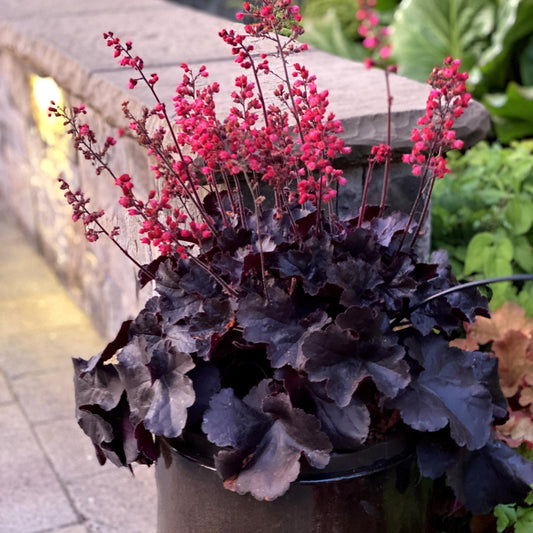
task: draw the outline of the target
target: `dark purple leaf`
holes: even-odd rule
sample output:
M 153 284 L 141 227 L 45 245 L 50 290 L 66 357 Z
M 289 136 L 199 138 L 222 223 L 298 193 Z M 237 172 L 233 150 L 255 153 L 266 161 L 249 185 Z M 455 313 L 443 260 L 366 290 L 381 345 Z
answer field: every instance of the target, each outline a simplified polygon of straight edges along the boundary
M 239 285 L 241 282 L 244 265 L 244 260 L 231 255 L 229 252 L 220 252 L 213 257 L 212 264 L 215 269 L 223 275 L 223 277 L 228 279 L 232 285 Z
M 389 313 L 399 312 L 410 299 L 417 288 L 417 282 L 414 276 L 415 265 L 411 257 L 405 254 L 401 254 L 389 262 L 380 269 L 384 282 L 382 286 L 382 296 L 385 300 L 386 308 Z
M 362 305 L 375 302 L 379 299 L 380 295 L 375 289 L 383 280 L 376 268 L 376 266 L 359 259 L 355 259 L 349 256 L 345 261 L 338 261 L 330 264 L 327 270 L 327 277 L 328 283 L 342 288 L 342 294 L 339 302 L 346 307 L 354 305 Z
M 124 389 L 114 365 L 108 364 L 101 364 L 94 366 L 86 361 L 78 358 L 73 360 L 74 370 L 74 382 L 76 402 L 78 407 L 82 407 L 88 405 L 95 405 L 107 411 L 112 409 L 118 405 Z
M 200 426 L 205 412 L 209 406 L 210 401 L 213 396 L 220 391 L 220 372 L 213 363 L 204 361 L 200 359 L 195 361 L 195 368 L 187 374 L 192 381 L 195 395 L 195 402 L 188 410 L 187 426 Z
M 166 374 L 155 381 L 153 385 L 153 397 L 148 411 L 145 417 L 144 422 L 146 429 L 157 435 L 162 435 L 171 438 L 179 436 L 185 426 L 187 419 L 187 410 L 194 402 L 194 392 L 191 381 L 187 376 L 185 376 L 178 371 L 173 371 Z
M 500 377 L 498 371 L 498 358 L 492 357 L 489 353 L 477 352 L 472 352 L 473 362 L 473 369 L 476 377 L 480 382 L 491 393 L 493 412 L 493 420 L 497 423 L 504 423 L 509 417 L 507 400 L 500 387 Z
M 485 445 L 490 435 L 490 425 L 492 421 L 492 399 L 489 391 L 477 378 L 474 369 L 474 358 L 471 353 L 449 346 L 446 340 L 436 335 L 409 340 L 405 342 L 409 349 L 409 355 L 419 362 L 424 369 L 397 398 L 389 402 L 389 406 L 399 409 L 404 422 L 419 431 L 437 431 L 449 424 L 451 437 L 461 446 L 466 446 L 470 449 L 477 449 Z
M 292 407 L 287 395 L 283 393 L 275 393 L 266 396 L 262 403 L 264 413 L 268 414 L 269 423 L 259 433 L 259 438 L 251 448 L 232 451 L 220 451 L 215 460 L 217 470 L 223 475 L 225 487 L 240 494 L 250 493 L 258 500 L 272 500 L 282 495 L 288 490 L 290 483 L 296 479 L 300 470 L 300 458 L 302 454 L 313 467 L 322 468 L 328 463 L 331 446 L 328 438 L 320 429 L 320 423 L 315 417 Z M 251 403 L 258 404 L 257 394 L 261 391 L 270 391 L 269 383 L 262 381 L 250 399 Z
M 393 212 L 390 216 L 384 217 L 376 217 L 371 220 L 370 225 L 372 231 L 375 236 L 378 243 L 387 248 L 395 234 L 403 232 L 409 219 L 409 216 L 400 212 Z
M 229 446 L 241 450 L 248 450 L 255 446 L 269 425 L 267 416 L 249 406 L 240 399 L 236 397 L 232 389 L 223 389 L 212 397 L 209 408 L 205 413 L 202 428 L 210 441 L 220 447 Z
M 118 370 L 125 387 L 131 411 L 131 417 L 135 425 L 142 422 L 146 429 L 157 435 L 161 435 L 171 438 L 179 436 L 185 426 L 188 408 L 194 403 L 194 391 L 191 380 L 185 374 L 195 367 L 190 355 L 175 349 L 170 342 L 161 339 L 151 342 L 151 338 L 136 336 L 118 356 L 119 361 Z
M 302 250 L 290 250 L 285 253 L 278 253 L 277 262 L 274 267 L 278 269 L 281 278 L 295 278 L 303 282 L 304 289 L 311 295 L 316 295 L 327 281 L 327 269 L 333 262 L 333 247 L 331 242 L 327 239 L 315 240 L 307 240 L 306 247 Z
M 395 335 L 388 328 L 388 318 L 384 315 L 377 315 L 369 308 L 352 307 L 338 316 L 335 324 L 330 326 L 324 331 L 318 331 L 307 334 L 302 344 L 302 354 L 305 361 L 304 368 L 312 382 L 326 381 L 327 395 L 341 407 L 346 407 L 351 401 L 353 394 L 364 379 L 371 377 L 378 388 L 384 395 L 393 398 L 409 381 L 409 369 L 407 363 L 403 360 L 404 350 L 398 343 Z
M 196 349 L 198 356 L 207 359 L 211 354 L 213 350 L 222 337 L 229 331 L 235 322 L 235 318 L 231 300 L 224 296 L 216 298 L 210 298 L 205 301 L 201 312 L 199 312 L 189 320 L 188 332 L 192 338 L 196 341 Z
M 442 476 L 457 460 L 459 448 L 455 442 L 444 432 L 438 432 L 434 433 L 426 433 L 421 436 L 417 446 L 417 457 L 419 470 L 421 475 L 432 479 L 436 479 Z
M 370 424 L 370 414 L 364 402 L 354 396 L 346 407 L 341 408 L 334 402 L 328 399 L 320 384 L 313 384 L 311 391 L 311 395 L 316 407 L 316 416 L 320 421 L 322 430 L 327 434 L 332 444 L 336 450 L 352 449 L 365 442 L 368 435 Z
M 269 303 L 259 294 L 250 294 L 240 301 L 237 316 L 239 324 L 244 328 L 243 337 L 249 342 L 267 344 L 267 354 L 274 368 L 279 368 L 287 364 L 296 367 L 299 343 L 303 333 L 316 327 L 321 327 L 327 321 L 327 315 L 320 311 L 315 311 L 299 304 L 299 302 L 280 289 L 273 287 L 269 289 Z
M 157 258 L 147 265 L 143 265 L 143 268 L 139 270 L 138 275 L 140 288 L 144 288 L 146 284 L 154 280 L 155 279 L 160 266 L 163 263 L 167 260 L 167 257 L 162 255 Z
M 483 448 L 473 451 L 463 449 L 460 454 L 458 462 L 448 470 L 448 480 L 459 500 L 474 514 L 484 514 L 490 512 L 496 504 L 521 502 L 527 495 L 533 482 L 533 463 L 523 457 L 496 438 L 492 438 Z
M 450 335 L 461 326 L 464 321 L 473 322 L 477 314 L 487 315 L 488 303 L 486 298 L 482 296 L 476 288 L 470 288 L 465 290 L 459 290 L 425 303 L 416 308 L 411 314 L 411 320 L 414 327 L 424 335 L 428 335 L 435 327 Z M 410 302 L 410 306 L 416 306 L 434 294 L 457 285 L 457 281 L 451 270 L 446 252 L 440 249 L 432 254 L 432 262 L 436 266 L 437 276 L 419 283 L 419 285 Z
M 241 452 L 219 452 L 215 459 L 217 470 L 228 473 L 227 463 L 232 464 L 234 470 L 239 467 L 239 471 L 232 476 L 223 480 L 225 488 L 242 495 L 248 493 L 258 500 L 272 501 L 285 493 L 290 488 L 290 483 L 296 480 L 300 471 L 300 458 L 301 452 L 287 435 L 281 422 L 275 422 L 264 435 L 257 449 L 245 458 Z

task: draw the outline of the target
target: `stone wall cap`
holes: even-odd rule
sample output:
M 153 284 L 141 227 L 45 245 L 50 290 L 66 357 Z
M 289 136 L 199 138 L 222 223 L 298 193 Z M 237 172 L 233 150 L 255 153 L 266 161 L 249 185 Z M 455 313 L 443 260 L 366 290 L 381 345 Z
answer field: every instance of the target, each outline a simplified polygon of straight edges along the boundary
M 181 76 L 179 66 L 184 61 L 194 69 L 205 63 L 210 74 L 208 81 L 218 81 L 222 87 L 219 110 L 222 114 L 228 110 L 230 101 L 227 97 L 233 88 L 233 79 L 243 71 L 234 62 L 229 48 L 217 34 L 222 28 L 239 27 L 238 23 L 210 15 L 191 8 L 160 0 L 69 0 L 4 0 L 5 5 L 0 14 L 0 49 L 6 48 L 26 62 L 41 76 L 50 76 L 76 100 L 99 110 L 108 122 L 116 124 L 120 117 L 120 104 L 124 100 L 146 105 L 153 105 L 148 91 L 140 86 L 131 92 L 126 87 L 130 74 L 118 65 L 102 38 L 103 31 L 112 31 L 124 40 L 132 39 L 135 52 L 142 56 L 148 73 L 157 71 L 160 78 L 158 89 L 163 100 L 169 101 Z M 343 123 L 345 130 L 343 137 L 353 149 L 353 157 L 365 156 L 371 146 L 385 141 L 387 129 L 385 81 L 383 72 L 376 69 L 366 70 L 363 65 L 314 49 L 291 59 L 305 64 L 312 74 L 316 74 L 319 88 L 330 90 L 330 109 Z M 395 150 L 403 152 L 410 150 L 410 134 L 418 119 L 424 112 L 429 86 L 397 75 L 391 75 L 391 86 L 393 97 L 392 145 Z M 458 135 L 468 146 L 485 137 L 489 127 L 489 114 L 481 104 L 473 102 L 457 125 Z M 266 85 L 276 82 L 272 78 Z

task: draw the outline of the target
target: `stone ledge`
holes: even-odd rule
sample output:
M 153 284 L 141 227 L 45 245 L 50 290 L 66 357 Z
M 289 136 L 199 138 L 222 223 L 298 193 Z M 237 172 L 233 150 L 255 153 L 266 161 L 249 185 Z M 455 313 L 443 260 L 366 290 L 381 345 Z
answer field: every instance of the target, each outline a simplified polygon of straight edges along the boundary
M 181 75 L 180 64 L 185 61 L 193 70 L 205 63 L 212 79 L 222 86 L 216 106 L 221 116 L 228 110 L 235 77 L 243 72 L 234 62 L 229 48 L 217 34 L 222 28 L 239 27 L 238 23 L 205 14 L 197 10 L 160 0 L 14 0 L 4 0 L 0 17 L 0 199 L 6 202 L 79 304 L 93 319 L 100 333 L 111 339 L 122 320 L 135 315 L 149 295 L 150 287 L 139 293 L 134 266 L 110 243 L 102 240 L 95 246 L 85 242 L 81 226 L 72 224 L 70 209 L 65 203 L 56 181 L 59 173 L 64 171 L 75 188 L 80 187 L 93 199 L 92 206 L 106 210 L 106 224 L 124 227 L 120 242 L 142 263 L 150 262 L 150 250 L 145 247 L 137 249 L 137 225 L 117 204 L 119 190 L 95 178 L 93 168 L 74 151 L 63 133 L 53 141 L 43 137 L 31 105 L 31 75 L 54 78 L 64 93 L 68 105 L 85 104 L 89 110 L 91 123 L 99 139 L 115 134 L 117 126 L 125 126 L 120 108 L 122 101 L 129 100 L 133 109 L 154 104 L 148 90 L 140 84 L 133 92 L 125 88 L 131 72 L 120 67 L 102 38 L 102 31 L 113 31 L 124 40 L 132 39 L 135 53 L 143 57 L 148 73 L 158 72 L 160 80 L 157 86 L 159 96 L 169 103 Z M 372 146 L 385 141 L 387 124 L 385 83 L 383 72 L 316 50 L 293 57 L 316 75 L 319 88 L 329 90 L 330 109 L 344 124 L 344 139 L 352 149 L 350 156 L 337 163 L 344 169 L 349 183 L 343 190 L 337 206 L 345 212 L 354 212 L 360 200 L 364 173 L 362 169 Z M 393 94 L 392 145 L 395 152 L 395 164 L 391 166 L 391 204 L 398 209 L 409 200 L 405 193 L 417 179 L 407 176 L 410 167 L 397 163 L 400 153 L 409 152 L 411 130 L 424 112 L 428 89 L 426 85 L 393 75 L 390 80 Z M 111 153 L 111 165 L 118 171 L 131 173 L 140 189 L 152 188 L 148 157 L 135 141 L 124 136 Z M 458 135 L 469 146 L 484 137 L 489 127 L 488 112 L 474 101 L 458 124 Z M 265 77 L 265 89 L 277 80 Z M 266 45 L 258 42 L 256 52 Z
M 106 120 L 114 125 L 120 113 L 119 104 L 125 99 L 151 104 L 146 90 L 128 91 L 125 87 L 130 74 L 117 64 L 102 38 L 102 31 L 112 30 L 123 39 L 132 39 L 137 53 L 143 57 L 147 70 L 157 71 L 161 80 L 158 88 L 163 98 L 170 98 L 180 77 L 179 65 L 186 61 L 192 68 L 206 64 L 212 78 L 222 85 L 221 99 L 232 90 L 234 77 L 243 71 L 232 60 L 229 47 L 217 36 L 221 29 L 240 25 L 193 9 L 160 0 L 116 0 L 111 3 L 101 0 L 89 2 L 77 0 L 42 3 L 38 0 L 9 0 L 6 8 L 0 15 L 0 48 L 6 48 L 42 75 L 53 77 L 61 87 L 86 104 L 100 111 Z M 366 70 L 362 65 L 315 50 L 295 57 L 317 75 L 319 86 L 330 89 L 330 108 L 345 125 L 345 142 L 363 153 L 374 144 L 383 142 L 386 134 L 385 86 L 382 72 L 374 69 Z M 410 133 L 418 118 L 424 111 L 428 90 L 426 85 L 398 76 L 391 76 L 393 98 L 393 148 L 404 152 L 409 146 Z M 478 102 L 473 103 L 458 124 L 459 136 L 469 145 L 478 141 L 488 132 L 489 116 Z

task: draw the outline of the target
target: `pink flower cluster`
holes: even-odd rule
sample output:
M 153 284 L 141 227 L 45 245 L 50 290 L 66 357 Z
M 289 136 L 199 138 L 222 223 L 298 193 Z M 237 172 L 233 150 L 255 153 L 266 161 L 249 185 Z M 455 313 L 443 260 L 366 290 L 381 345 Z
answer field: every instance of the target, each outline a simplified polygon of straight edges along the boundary
M 358 6 L 355 17 L 359 21 L 358 30 L 359 35 L 363 38 L 362 45 L 372 53 L 373 57 L 367 57 L 363 62 L 368 69 L 376 64 L 381 64 L 385 66 L 391 55 L 391 45 L 389 39 L 391 31 L 390 27 L 380 24 L 380 20 L 376 8 L 376 0 L 357 0 Z
M 73 221 L 81 220 L 84 226 L 86 239 L 90 242 L 94 242 L 99 239 L 100 234 L 105 234 L 113 238 L 118 234 L 119 230 L 116 226 L 109 234 L 100 224 L 99 219 L 105 214 L 103 210 L 89 211 L 87 205 L 91 199 L 85 198 L 84 193 L 79 190 L 72 192 L 70 186 L 64 179 L 59 177 L 60 189 L 65 191 L 64 195 L 73 212 L 72 217 Z
M 232 30 L 222 30 L 219 35 L 230 47 L 236 63 L 246 72 L 237 76 L 231 96 L 233 105 L 225 118 L 217 117 L 215 101 L 221 89 L 217 82 L 207 83 L 208 71 L 204 65 L 195 73 L 185 63 L 181 66 L 183 73 L 173 98 L 173 116 L 159 98 L 154 87 L 158 81 L 157 73 L 145 74 L 143 60 L 134 54 L 131 41 L 123 42 L 110 31 L 103 35 L 119 64 L 136 72 L 127 83 L 130 90 L 142 81 L 152 93 L 155 103 L 152 108 L 143 108 L 141 116 L 133 115 L 126 101 L 121 108 L 129 124 L 129 131 L 151 156 L 151 169 L 158 184 L 158 192 L 150 191 L 146 200 L 136 198 L 132 177 L 126 173 L 114 173 L 103 156 L 115 140 L 109 137 L 102 151 L 98 149 L 93 132 L 87 124 L 77 122 L 86 109 L 80 108 L 69 115 L 65 110 L 52 109 L 70 124 L 77 148 L 101 170 L 106 169 L 122 192 L 119 203 L 141 221 L 141 242 L 157 247 L 162 254 L 192 257 L 191 246 L 199 246 L 220 232 L 202 200 L 206 193 L 212 193 L 218 203 L 218 210 L 225 225 L 247 224 L 242 187 L 249 188 L 257 216 L 264 198 L 259 191 L 263 183 L 270 187 L 278 213 L 286 212 L 291 202 L 310 203 L 318 209 L 335 197 L 338 186 L 346 182 L 341 170 L 333 168 L 332 159 L 349 151 L 338 135 L 342 132 L 341 124 L 328 109 L 328 92 L 319 90 L 315 78 L 299 62 L 290 67 L 285 57 L 307 50 L 307 45 L 296 41 L 303 32 L 299 10 L 290 0 L 261 0 L 258 6 L 245 1 L 239 18 L 253 21 L 244 25 L 242 33 Z M 257 54 L 249 38 L 259 38 L 272 44 L 272 50 Z M 269 99 L 263 92 L 263 78 L 271 75 L 276 81 Z M 276 73 L 271 72 L 272 57 L 281 62 Z M 282 37 L 288 27 L 291 33 L 289 37 Z
M 442 178 L 449 170 L 446 165 L 444 154 L 450 149 L 462 149 L 464 142 L 456 138 L 456 133 L 452 128 L 456 119 L 460 117 L 469 103 L 471 96 L 466 90 L 466 82 L 469 74 L 459 72 L 460 59 L 446 58 L 442 67 L 435 67 L 427 81 L 432 87 L 426 105 L 426 111 L 424 116 L 418 120 L 420 128 L 415 128 L 412 133 L 411 139 L 414 143 L 411 153 L 403 155 L 403 161 L 412 165 L 412 175 L 418 175 Z

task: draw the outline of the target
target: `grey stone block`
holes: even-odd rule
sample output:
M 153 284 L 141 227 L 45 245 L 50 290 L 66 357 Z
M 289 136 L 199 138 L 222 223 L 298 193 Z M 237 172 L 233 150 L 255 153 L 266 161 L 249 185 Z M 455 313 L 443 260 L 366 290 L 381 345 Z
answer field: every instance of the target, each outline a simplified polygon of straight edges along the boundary
M 79 522 L 77 516 L 45 457 L 36 442 L 26 419 L 16 405 L 0 406 L 0 488 L 1 492 L 0 503 L 0 530 L 4 533 L 37 533 Z

